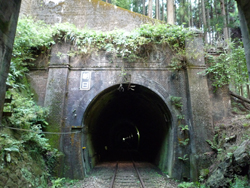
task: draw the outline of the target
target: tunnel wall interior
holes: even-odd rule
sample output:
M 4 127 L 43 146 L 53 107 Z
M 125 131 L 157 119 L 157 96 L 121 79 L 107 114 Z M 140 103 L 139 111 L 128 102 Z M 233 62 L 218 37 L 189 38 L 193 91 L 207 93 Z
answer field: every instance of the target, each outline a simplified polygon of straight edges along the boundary
M 122 86 L 124 90 L 118 90 L 119 85 L 116 85 L 109 88 L 100 93 L 91 103 L 86 110 L 84 117 L 84 126 L 89 130 L 85 133 L 88 138 L 87 148 L 93 148 L 89 151 L 91 156 L 94 156 L 91 161 L 93 165 L 99 162 L 104 161 L 130 160 L 145 161 L 151 162 L 158 166 L 160 161 L 162 149 L 166 150 L 168 149 L 163 147 L 168 139 L 169 129 L 171 125 L 171 115 L 164 101 L 154 92 L 144 86 L 132 84 L 126 84 Z M 131 85 L 134 88 L 130 89 Z

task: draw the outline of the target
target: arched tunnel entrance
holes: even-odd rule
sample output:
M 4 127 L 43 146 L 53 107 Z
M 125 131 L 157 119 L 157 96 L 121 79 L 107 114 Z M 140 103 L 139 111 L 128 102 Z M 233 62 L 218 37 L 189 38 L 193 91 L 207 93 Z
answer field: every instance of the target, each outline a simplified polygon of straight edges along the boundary
M 98 162 L 118 160 L 131 160 L 131 155 L 134 160 L 151 162 L 158 166 L 165 166 L 167 162 L 168 145 L 169 139 L 169 134 L 171 127 L 171 114 L 166 104 L 160 96 L 151 90 L 143 86 L 134 84 L 123 84 L 123 90 L 118 90 L 119 84 L 106 89 L 97 95 L 92 101 L 85 112 L 83 121 L 86 129 L 85 138 L 87 137 L 87 144 L 88 152 L 92 162 L 92 166 Z

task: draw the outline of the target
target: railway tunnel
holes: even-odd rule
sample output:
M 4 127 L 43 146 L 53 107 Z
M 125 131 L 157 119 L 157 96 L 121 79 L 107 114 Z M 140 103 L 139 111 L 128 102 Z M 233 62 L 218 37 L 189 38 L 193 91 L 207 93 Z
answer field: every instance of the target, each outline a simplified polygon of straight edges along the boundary
M 87 148 L 93 164 L 106 161 L 123 160 L 128 160 L 145 161 L 152 163 L 158 166 L 163 166 L 159 163 L 166 163 L 166 156 L 168 152 L 169 133 L 171 128 L 171 114 L 166 104 L 160 96 L 150 89 L 141 85 L 133 84 L 123 84 L 122 86 L 118 85 L 115 85 L 104 90 L 95 97 L 89 105 L 85 112 L 83 121 L 86 129 L 85 138 L 87 137 Z

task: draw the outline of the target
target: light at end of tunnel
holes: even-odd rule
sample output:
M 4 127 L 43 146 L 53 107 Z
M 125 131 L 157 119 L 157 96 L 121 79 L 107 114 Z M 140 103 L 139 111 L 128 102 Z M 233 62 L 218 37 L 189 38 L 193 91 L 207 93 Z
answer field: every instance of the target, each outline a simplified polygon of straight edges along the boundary
M 108 150 L 108 148 L 109 147 L 105 146 L 105 150 Z

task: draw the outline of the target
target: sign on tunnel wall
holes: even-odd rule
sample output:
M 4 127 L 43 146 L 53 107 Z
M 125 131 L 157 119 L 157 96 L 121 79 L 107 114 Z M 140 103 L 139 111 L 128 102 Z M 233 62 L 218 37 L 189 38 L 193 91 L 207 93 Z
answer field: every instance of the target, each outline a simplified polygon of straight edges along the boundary
M 89 90 L 90 88 L 91 74 L 91 72 L 89 71 L 81 71 L 80 87 L 80 90 Z

